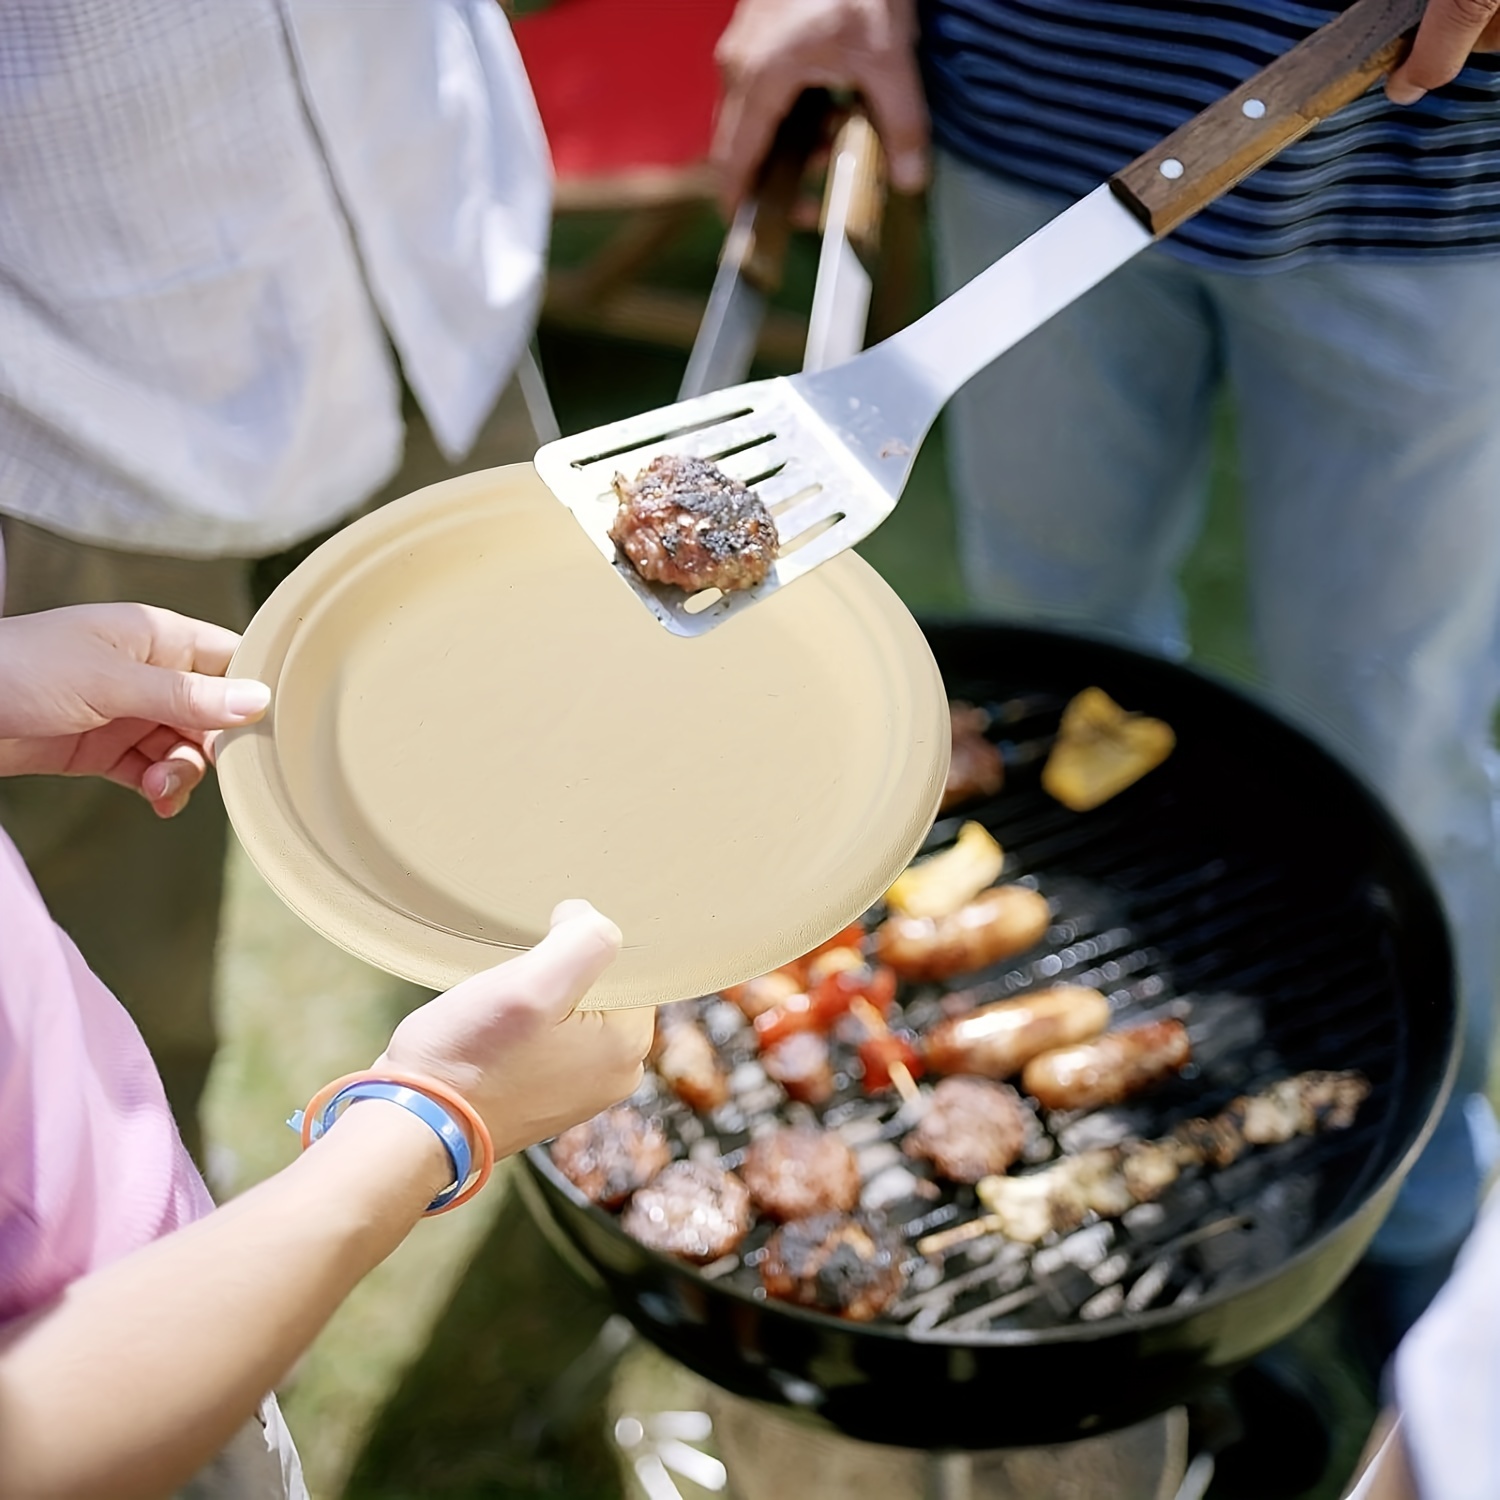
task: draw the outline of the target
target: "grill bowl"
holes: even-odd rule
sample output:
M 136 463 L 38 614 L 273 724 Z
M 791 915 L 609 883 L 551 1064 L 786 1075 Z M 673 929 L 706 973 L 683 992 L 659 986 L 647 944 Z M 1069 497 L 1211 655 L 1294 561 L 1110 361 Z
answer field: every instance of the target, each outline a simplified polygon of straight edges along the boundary
M 563 1179 L 541 1147 L 526 1153 L 526 1195 L 546 1227 L 607 1286 L 621 1310 L 650 1341 L 715 1383 L 744 1396 L 808 1410 L 852 1437 L 910 1447 L 978 1449 L 1065 1441 L 1135 1422 L 1169 1407 L 1294 1329 L 1327 1298 L 1365 1250 L 1424 1140 L 1448 1087 L 1458 1045 L 1452 957 L 1435 891 L 1408 841 L 1376 798 L 1319 746 L 1248 699 L 1185 668 L 1108 644 L 1056 632 L 971 622 L 924 626 L 951 695 L 996 704 L 1027 696 L 1059 705 L 1085 686 L 1098 685 L 1127 707 L 1166 719 L 1178 733 L 1174 756 L 1137 786 L 1089 815 L 1060 814 L 1035 789 L 1037 767 L 1021 768 L 981 817 L 1043 885 L 1082 879 L 1116 893 L 1160 958 L 1159 971 L 1180 993 L 1235 992 L 1259 1009 L 1283 1070 L 1360 1066 L 1375 1085 L 1355 1127 L 1317 1176 L 1309 1222 L 1295 1242 L 1260 1269 L 1230 1270 L 1194 1301 L 1084 1322 L 917 1333 L 898 1323 L 855 1324 L 774 1302 L 640 1246 Z

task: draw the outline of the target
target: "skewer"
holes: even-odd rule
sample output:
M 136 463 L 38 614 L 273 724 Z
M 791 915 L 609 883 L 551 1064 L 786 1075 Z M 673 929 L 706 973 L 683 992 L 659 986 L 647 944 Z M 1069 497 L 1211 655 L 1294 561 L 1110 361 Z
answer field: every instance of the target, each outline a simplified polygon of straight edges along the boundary
M 944 1254 L 951 1249 L 975 1239 L 986 1237 L 991 1234 L 1002 1232 L 1004 1219 L 1000 1215 L 988 1214 L 925 1237 L 917 1242 L 917 1249 L 925 1258 Z
M 906 1064 L 894 1059 L 888 1065 L 888 1070 L 893 1085 L 901 1097 L 905 1106 L 915 1107 L 922 1102 L 922 1094 Z M 891 1034 L 883 1016 L 867 999 L 859 995 L 850 1003 L 850 1010 L 861 1022 L 873 1037 L 885 1037 Z

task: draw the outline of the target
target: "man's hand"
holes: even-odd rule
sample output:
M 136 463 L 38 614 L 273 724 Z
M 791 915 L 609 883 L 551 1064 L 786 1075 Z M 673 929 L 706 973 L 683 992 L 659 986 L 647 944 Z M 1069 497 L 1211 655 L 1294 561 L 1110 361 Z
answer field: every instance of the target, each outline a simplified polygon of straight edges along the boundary
M 259 720 L 270 702 L 270 690 L 258 681 L 223 678 L 239 638 L 232 632 L 161 609 L 124 603 L 77 606 L 0 619 L 0 776 L 32 773 L 102 776 L 140 792 L 162 818 L 178 813 L 206 772 L 216 731 Z
M 854 89 L 861 94 L 885 148 L 891 186 L 901 192 L 918 192 L 926 182 L 928 123 L 916 58 L 917 27 L 914 0 L 741 0 L 715 51 L 724 87 L 711 155 L 720 178 L 721 199 L 728 213 L 749 193 L 779 125 L 799 95 L 807 88 Z
M 1500 0 L 1430 0 L 1408 58 L 1387 79 L 1386 92 L 1391 101 L 1400 105 L 1412 105 L 1428 91 L 1452 81 L 1474 51 L 1500 51 Z
M 653 1010 L 578 1011 L 578 1003 L 619 952 L 620 931 L 583 900 L 562 902 L 553 912 L 550 934 L 535 948 L 466 981 L 409 1015 L 397 1028 L 376 1068 L 385 1063 L 451 1084 L 475 1107 L 492 1133 L 497 1156 L 504 1156 L 589 1118 L 632 1093 L 639 1084 L 654 1028 Z

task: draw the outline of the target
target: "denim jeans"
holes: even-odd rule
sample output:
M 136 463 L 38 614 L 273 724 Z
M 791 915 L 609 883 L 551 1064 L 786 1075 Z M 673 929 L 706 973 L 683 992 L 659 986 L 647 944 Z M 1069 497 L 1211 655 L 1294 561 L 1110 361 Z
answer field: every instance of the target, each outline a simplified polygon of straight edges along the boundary
M 1436 877 L 1453 929 L 1466 1011 L 1464 1051 L 1454 1097 L 1371 1250 L 1378 1260 L 1412 1264 L 1449 1251 L 1472 1225 L 1492 1120 L 1483 1104 L 1496 984 L 1500 886 L 1487 759 L 1500 636 L 1500 257 L 1398 262 L 1341 261 L 1255 274 L 1206 271 L 1153 249 L 1137 258 L 979 375 L 951 404 L 947 427 L 964 575 L 973 603 L 990 613 L 1079 625 L 1167 655 L 1184 650 L 1177 572 L 1193 542 L 1207 490 L 1214 404 L 1227 392 L 1237 424 L 1255 648 L 1269 700 L 1372 784 L 1406 826 Z M 933 197 L 937 278 L 944 294 L 967 281 L 1066 205 L 948 156 L 938 160 Z

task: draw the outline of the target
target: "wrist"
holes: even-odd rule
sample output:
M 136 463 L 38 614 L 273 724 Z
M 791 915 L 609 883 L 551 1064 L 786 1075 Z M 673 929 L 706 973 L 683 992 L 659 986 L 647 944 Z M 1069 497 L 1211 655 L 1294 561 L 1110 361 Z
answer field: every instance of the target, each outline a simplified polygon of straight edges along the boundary
M 453 1185 L 453 1163 L 440 1138 L 427 1124 L 399 1104 L 386 1099 L 370 1098 L 351 1104 L 320 1143 L 324 1148 L 336 1142 L 340 1165 L 359 1177 L 367 1168 L 391 1184 L 393 1190 L 410 1203 L 415 1217 L 422 1215 L 433 1200 Z

